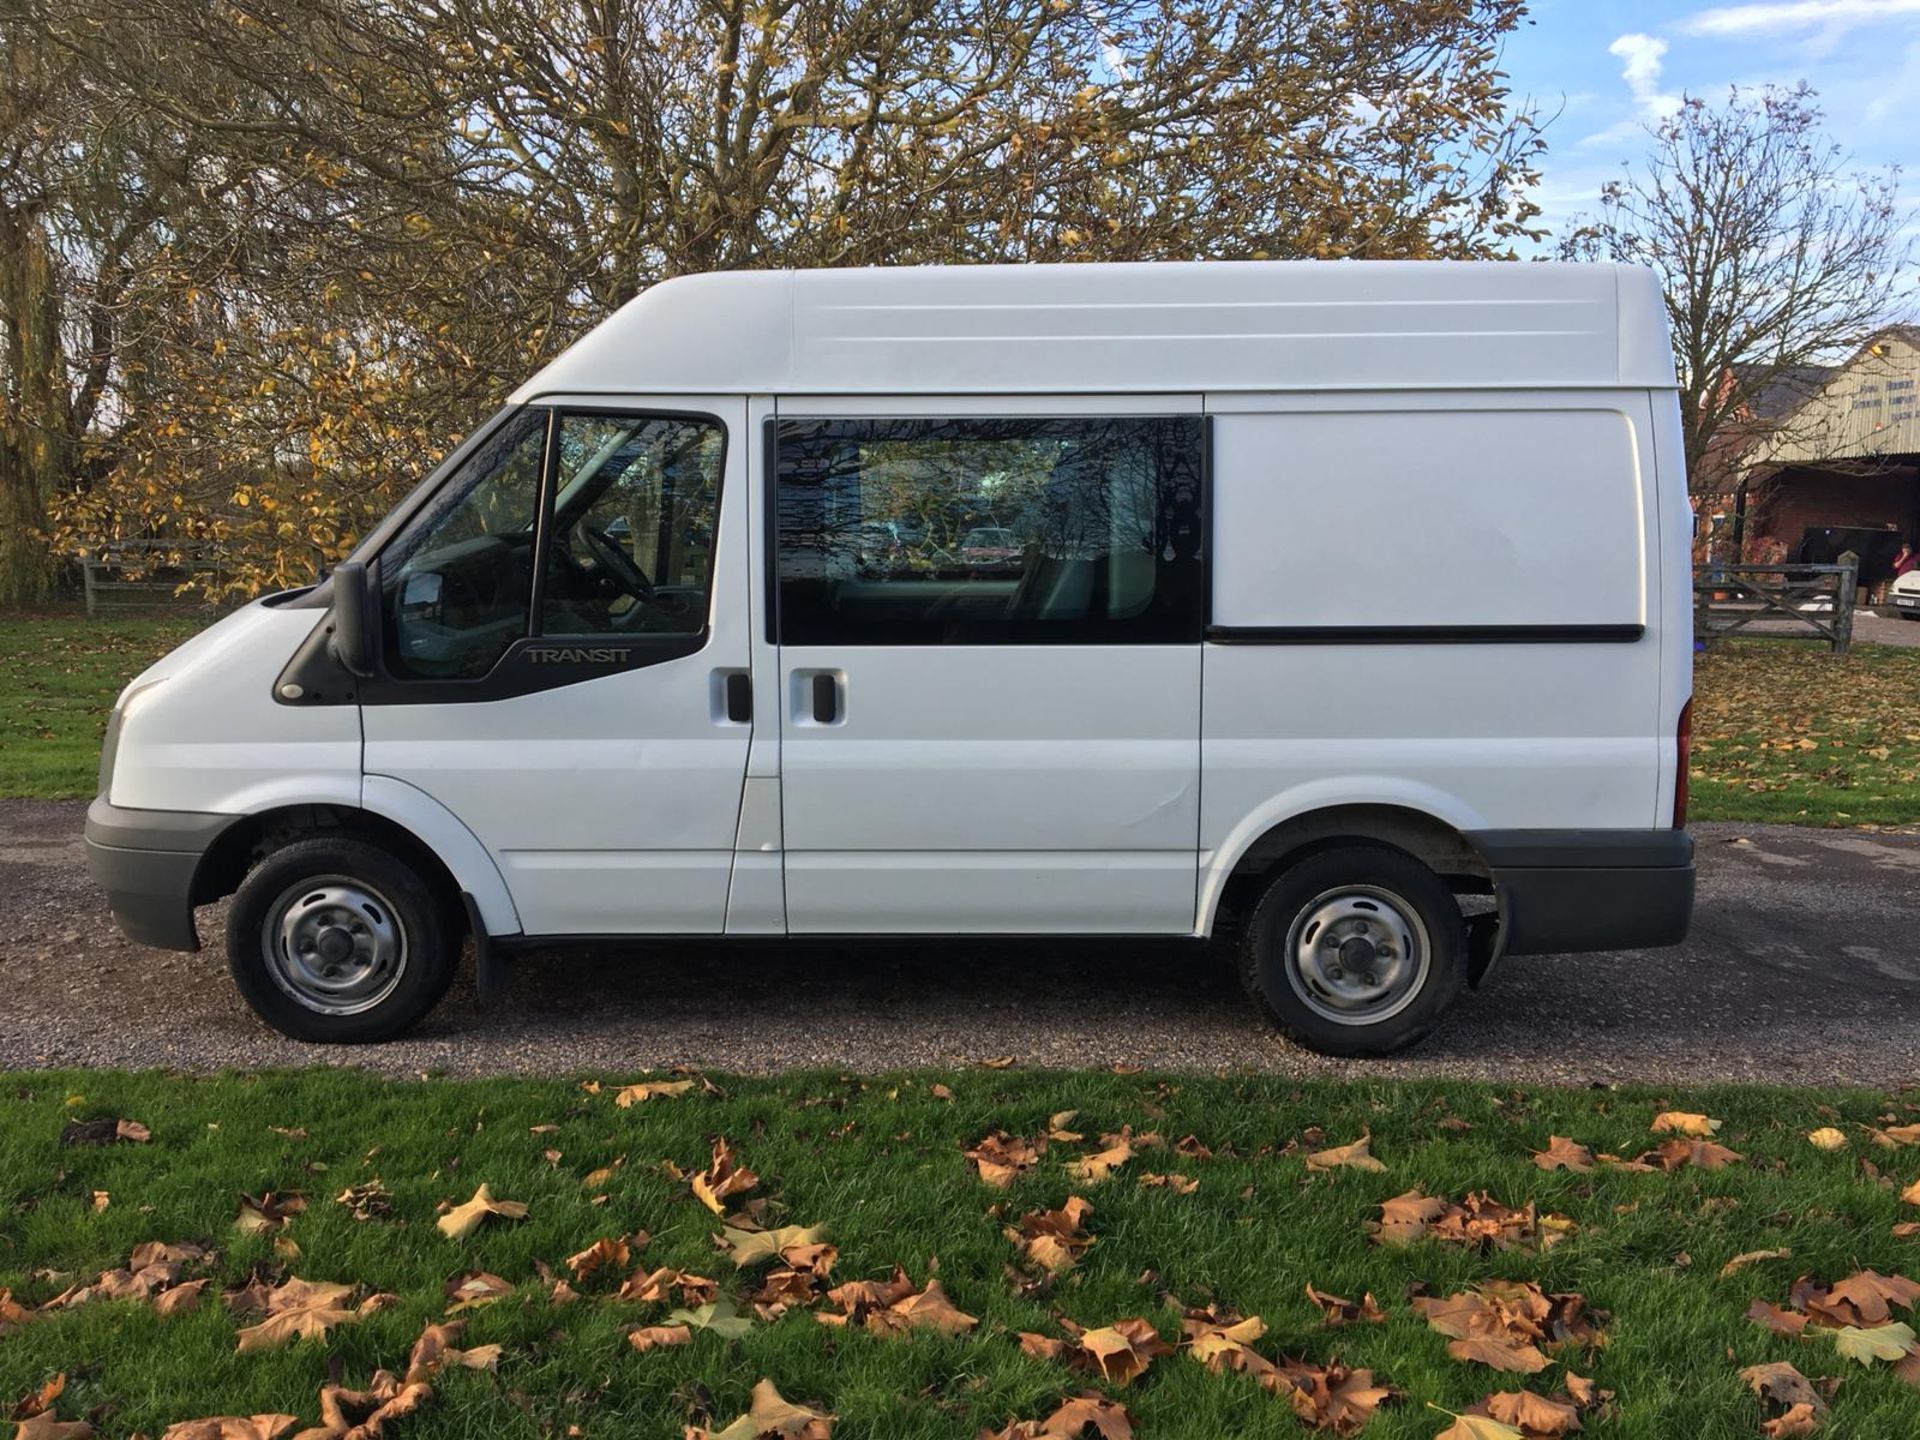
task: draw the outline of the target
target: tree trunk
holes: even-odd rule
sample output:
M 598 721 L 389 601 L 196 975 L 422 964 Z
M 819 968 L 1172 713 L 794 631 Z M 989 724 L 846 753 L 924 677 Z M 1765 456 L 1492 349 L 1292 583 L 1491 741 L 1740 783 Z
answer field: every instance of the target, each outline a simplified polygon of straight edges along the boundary
M 72 454 L 65 403 L 66 380 L 59 336 L 59 299 L 53 282 L 52 261 L 43 229 L 33 218 L 0 208 L 0 330 L 5 334 L 0 396 L 0 607 L 18 608 L 46 601 L 53 589 L 53 563 L 45 541 L 46 502 Z

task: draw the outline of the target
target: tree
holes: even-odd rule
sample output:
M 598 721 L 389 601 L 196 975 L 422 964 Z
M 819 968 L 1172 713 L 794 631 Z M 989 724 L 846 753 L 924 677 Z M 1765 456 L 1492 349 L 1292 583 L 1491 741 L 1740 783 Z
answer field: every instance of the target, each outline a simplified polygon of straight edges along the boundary
M 307 0 L 0 0 L 0 23 L 161 129 L 227 188 L 214 226 L 233 243 L 190 274 L 219 350 L 199 335 L 167 367 L 168 412 L 120 447 L 111 512 L 88 513 L 84 524 L 193 522 L 248 553 L 263 584 L 338 553 L 354 530 L 539 361 L 653 282 L 718 268 L 1213 257 L 1473 257 L 1510 255 L 1538 213 L 1527 198 L 1541 144 L 1532 113 L 1510 102 L 1499 47 L 1525 11 L 1521 0 Z
M 1850 353 L 1899 315 L 1909 297 L 1911 248 L 1900 232 L 1896 172 L 1855 173 L 1845 152 L 1824 134 L 1814 92 L 1805 87 L 1736 92 L 1719 108 L 1689 96 L 1675 115 L 1652 128 L 1654 152 L 1602 191 L 1599 215 L 1578 225 L 1561 247 L 1572 258 L 1605 258 L 1653 267 L 1663 281 L 1679 378 L 1686 463 L 1693 494 L 1720 494 L 1728 487 L 1727 466 L 1740 447 L 1725 442 L 1751 427 L 1757 397 Z

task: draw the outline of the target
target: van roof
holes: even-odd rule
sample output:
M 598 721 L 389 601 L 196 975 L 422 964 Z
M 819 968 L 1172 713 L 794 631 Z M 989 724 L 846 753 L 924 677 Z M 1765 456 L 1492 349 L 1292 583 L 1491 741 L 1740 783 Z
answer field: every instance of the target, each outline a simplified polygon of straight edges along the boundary
M 1652 271 L 1614 265 L 1496 262 L 1289 262 L 1184 262 L 723 272 L 678 277 L 650 287 L 563 353 L 514 394 L 515 402 L 561 394 L 797 394 L 1136 393 L 1597 387 L 1672 388 L 1674 372 L 1661 293 Z

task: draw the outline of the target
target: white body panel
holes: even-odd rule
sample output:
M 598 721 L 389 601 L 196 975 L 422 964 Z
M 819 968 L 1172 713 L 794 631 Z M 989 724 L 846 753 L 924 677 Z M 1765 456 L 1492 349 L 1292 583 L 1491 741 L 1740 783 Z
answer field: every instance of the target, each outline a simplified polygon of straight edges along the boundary
M 715 550 L 710 639 L 699 654 L 540 692 L 483 702 L 365 705 L 366 774 L 403 781 L 437 800 L 469 827 L 498 864 L 526 934 L 718 934 L 724 929 L 751 725 L 727 720 L 719 673 L 749 665 L 745 403 L 738 397 L 677 397 L 673 408 L 711 413 L 729 427 Z M 645 409 L 648 398 L 628 396 L 622 403 Z
M 698 654 L 509 698 L 429 704 L 281 705 L 270 689 L 320 611 L 252 606 L 170 655 L 132 687 L 110 799 L 119 807 L 245 813 L 308 803 L 359 805 L 406 827 L 445 861 L 494 934 L 1207 933 L 1233 867 L 1272 826 L 1330 807 L 1398 805 L 1460 830 L 1658 830 L 1670 824 L 1677 774 L 1675 728 L 1691 693 L 1689 518 L 1664 314 L 1650 275 L 1617 267 L 1422 264 L 1148 264 L 689 276 L 648 290 L 528 383 L 514 400 L 707 411 L 727 425 L 708 642 Z M 1215 643 L 779 644 L 768 626 L 770 485 L 763 424 L 776 418 L 1204 415 L 1211 430 L 1206 555 Z M 752 675 L 755 721 L 726 719 L 722 672 Z M 841 710 L 822 725 L 808 703 L 814 674 L 834 677 Z M 1381 636 L 1432 627 L 1533 632 L 1514 636 Z

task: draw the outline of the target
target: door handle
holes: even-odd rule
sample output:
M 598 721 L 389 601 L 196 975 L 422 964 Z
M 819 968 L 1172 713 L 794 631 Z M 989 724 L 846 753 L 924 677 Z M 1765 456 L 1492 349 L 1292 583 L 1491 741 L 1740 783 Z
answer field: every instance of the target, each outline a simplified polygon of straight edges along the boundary
M 826 672 L 819 672 L 812 677 L 812 711 L 814 722 L 821 724 L 833 724 L 838 717 L 838 684 L 835 676 Z
M 752 719 L 752 688 L 750 676 L 743 672 L 732 672 L 725 677 L 725 707 L 728 720 L 734 723 L 749 723 Z

